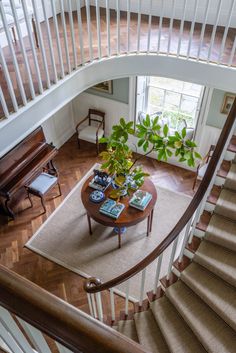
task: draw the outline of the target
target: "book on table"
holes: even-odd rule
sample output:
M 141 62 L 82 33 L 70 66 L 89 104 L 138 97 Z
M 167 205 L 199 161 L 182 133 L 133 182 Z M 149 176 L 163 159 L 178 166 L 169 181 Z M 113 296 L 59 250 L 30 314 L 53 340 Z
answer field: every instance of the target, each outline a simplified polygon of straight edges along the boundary
M 141 190 L 137 190 L 133 195 L 129 202 L 129 205 L 142 211 L 144 211 L 146 207 L 147 207 L 150 202 L 152 198 L 152 196 L 149 192 Z
M 117 203 L 117 202 L 111 199 L 107 199 L 101 206 L 99 210 L 101 213 L 106 215 L 112 218 L 116 219 L 118 218 L 125 207 L 125 205 L 121 203 Z

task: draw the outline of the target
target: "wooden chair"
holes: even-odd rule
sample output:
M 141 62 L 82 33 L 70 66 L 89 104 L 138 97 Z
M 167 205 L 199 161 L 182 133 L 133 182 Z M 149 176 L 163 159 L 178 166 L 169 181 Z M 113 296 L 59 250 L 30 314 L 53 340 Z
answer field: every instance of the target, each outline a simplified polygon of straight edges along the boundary
M 209 150 L 206 155 L 202 160 L 200 164 L 199 164 L 197 168 L 196 173 L 194 180 L 192 189 L 194 190 L 196 185 L 197 179 L 202 179 L 205 174 L 206 171 L 209 163 L 209 161 L 212 156 L 213 152 L 215 148 L 215 145 L 211 145 Z
M 80 149 L 80 140 L 84 140 L 96 144 L 97 154 L 99 154 L 99 139 L 103 137 L 104 136 L 105 126 L 105 113 L 94 109 L 89 109 L 88 115 L 80 122 L 77 124 L 76 129 L 78 136 L 78 145 Z M 84 127 L 81 129 L 78 128 L 86 121 L 88 121 L 88 126 Z M 97 126 L 91 125 L 91 122 L 95 122 L 99 124 Z

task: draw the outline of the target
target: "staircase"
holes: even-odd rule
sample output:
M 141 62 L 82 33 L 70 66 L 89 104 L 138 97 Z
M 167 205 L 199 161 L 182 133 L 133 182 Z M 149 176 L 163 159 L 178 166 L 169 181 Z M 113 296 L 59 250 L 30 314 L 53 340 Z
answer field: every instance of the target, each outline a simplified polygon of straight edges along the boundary
M 121 320 L 113 327 L 118 331 L 144 346 L 149 352 L 172 353 L 198 353 L 202 352 L 223 353 L 231 353 L 236 352 L 236 217 L 236 161 L 231 161 L 230 168 L 220 188 L 219 196 L 214 195 L 214 191 L 218 186 L 214 186 L 211 194 L 207 199 L 215 209 L 210 213 L 205 211 L 201 221 L 196 228 L 198 236 L 194 236 L 193 244 L 197 245 L 197 250 L 188 246 L 181 266 L 177 260 L 174 265 L 171 281 L 161 281 L 163 290 L 159 290 L 158 297 L 153 302 L 149 295 L 148 309 L 136 312 L 131 320 Z M 236 152 L 234 143 L 235 136 L 228 147 L 228 152 Z M 201 240 L 199 237 L 204 231 L 204 236 Z M 218 176 L 222 174 L 220 169 Z

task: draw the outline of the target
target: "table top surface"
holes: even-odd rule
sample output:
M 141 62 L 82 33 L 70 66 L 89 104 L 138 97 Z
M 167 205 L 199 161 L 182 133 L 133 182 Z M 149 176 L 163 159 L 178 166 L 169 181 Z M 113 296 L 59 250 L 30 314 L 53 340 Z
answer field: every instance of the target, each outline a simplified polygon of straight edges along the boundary
M 122 197 L 120 201 L 122 203 L 126 206 L 124 209 L 118 218 L 119 219 L 114 219 L 99 212 L 100 207 L 104 201 L 98 203 L 94 203 L 88 198 L 93 190 L 89 185 L 90 180 L 94 177 L 92 174 L 85 182 L 82 188 L 81 193 L 81 198 L 84 206 L 89 216 L 96 221 L 101 224 L 108 226 L 115 227 L 113 226 L 122 227 L 126 227 L 134 225 L 142 221 L 149 216 L 155 205 L 157 198 L 157 193 L 156 188 L 152 181 L 147 177 L 143 185 L 140 189 L 147 191 L 152 194 L 152 198 L 148 205 L 144 211 L 139 210 L 133 207 L 129 206 L 129 201 L 133 194 L 132 191 L 129 196 Z M 112 186 L 109 186 L 104 192 L 107 199 L 112 188 Z

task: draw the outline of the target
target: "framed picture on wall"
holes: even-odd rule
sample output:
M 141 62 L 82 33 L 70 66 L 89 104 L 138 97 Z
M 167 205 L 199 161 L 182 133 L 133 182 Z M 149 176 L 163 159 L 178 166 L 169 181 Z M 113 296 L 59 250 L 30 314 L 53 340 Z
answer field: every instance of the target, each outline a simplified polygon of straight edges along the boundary
M 113 84 L 112 80 L 108 80 L 110 81 L 105 81 L 98 84 L 92 87 L 93 90 L 96 90 L 104 93 L 113 94 Z
M 234 100 L 236 96 L 235 94 L 230 93 L 226 93 L 224 96 L 224 97 L 221 109 L 221 113 L 224 114 L 228 114 L 230 110 Z

